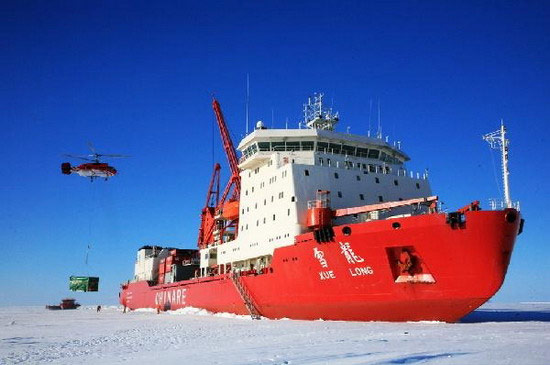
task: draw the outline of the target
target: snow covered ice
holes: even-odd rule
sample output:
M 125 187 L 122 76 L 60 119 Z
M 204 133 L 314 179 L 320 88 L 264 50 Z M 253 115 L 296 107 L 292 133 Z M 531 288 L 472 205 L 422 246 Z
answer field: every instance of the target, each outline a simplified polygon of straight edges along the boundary
M 313 364 L 324 363 L 347 364 L 401 364 L 424 363 L 451 364 L 547 364 L 550 358 L 550 303 L 525 303 L 521 304 L 487 304 L 456 324 L 427 322 L 405 323 L 272 320 L 252 320 L 248 317 L 229 314 L 212 314 L 200 309 L 187 308 L 158 315 L 152 309 L 123 313 L 119 307 L 105 307 L 97 314 L 95 307 L 85 307 L 77 310 L 49 311 L 41 307 L 0 307 L 0 364 L 32 363 L 81 364 L 157 363 L 170 364 L 218 363 L 223 364 Z

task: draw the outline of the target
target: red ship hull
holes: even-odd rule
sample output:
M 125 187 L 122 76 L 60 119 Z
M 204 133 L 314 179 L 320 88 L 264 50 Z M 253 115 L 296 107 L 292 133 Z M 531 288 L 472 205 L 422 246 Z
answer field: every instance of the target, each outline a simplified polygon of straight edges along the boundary
M 235 280 L 245 287 L 260 315 L 270 318 L 315 319 L 360 321 L 410 321 L 431 320 L 455 322 L 481 305 L 493 296 L 502 285 L 520 226 L 519 213 L 512 208 L 501 211 L 467 211 L 460 222 L 450 222 L 446 214 L 430 214 L 338 226 L 333 227 L 335 235 L 331 242 L 319 243 L 311 232 L 297 236 L 294 245 L 275 249 L 270 269 L 262 274 L 243 275 L 236 279 L 227 274 L 189 280 L 170 284 L 151 286 L 145 281 L 124 284 L 120 296 L 120 303 L 130 309 L 145 308 L 176 309 L 188 306 L 203 308 L 213 312 L 250 313 L 236 284 Z M 422 267 L 419 275 L 403 275 L 397 258 L 404 250 L 414 253 Z

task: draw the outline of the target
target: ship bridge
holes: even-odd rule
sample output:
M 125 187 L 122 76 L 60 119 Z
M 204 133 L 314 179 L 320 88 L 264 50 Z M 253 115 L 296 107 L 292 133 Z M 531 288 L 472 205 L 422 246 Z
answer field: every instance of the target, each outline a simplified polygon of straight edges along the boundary
M 253 169 L 269 160 L 273 152 L 315 152 L 330 155 L 337 155 L 350 160 L 358 158 L 363 159 L 369 159 L 383 164 L 400 165 L 409 160 L 408 156 L 397 147 L 390 145 L 382 139 L 336 132 L 320 129 L 257 129 L 242 140 L 238 147 L 242 155 L 239 162 L 240 169 Z

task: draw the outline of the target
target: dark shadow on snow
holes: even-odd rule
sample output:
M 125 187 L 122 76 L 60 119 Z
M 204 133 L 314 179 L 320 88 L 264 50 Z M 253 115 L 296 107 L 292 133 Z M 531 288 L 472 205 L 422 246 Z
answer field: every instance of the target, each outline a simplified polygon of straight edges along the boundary
M 405 356 L 389 360 L 383 361 L 377 364 L 409 364 L 421 362 L 425 362 L 431 360 L 442 358 L 447 358 L 469 354 L 464 352 L 458 352 L 454 353 L 448 353 L 426 354 L 420 354 Z
M 527 322 L 531 321 L 550 322 L 550 311 L 546 310 L 535 311 L 537 310 L 526 311 L 512 310 L 478 309 L 461 319 L 459 323 L 471 323 L 494 322 Z

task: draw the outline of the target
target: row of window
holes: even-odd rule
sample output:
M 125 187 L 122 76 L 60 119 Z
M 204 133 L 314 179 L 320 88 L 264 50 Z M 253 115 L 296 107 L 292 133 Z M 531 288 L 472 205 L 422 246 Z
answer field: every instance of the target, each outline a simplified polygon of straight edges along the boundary
M 241 225 L 241 231 L 247 230 L 249 229 L 248 224 L 245 224 Z M 256 226 L 259 226 L 261 221 L 259 218 L 257 221 L 256 219 Z M 273 214 L 272 217 L 272 221 L 276 221 L 276 214 Z M 267 222 L 267 220 L 265 216 L 262 221 L 263 223 L 261 224 L 266 224 Z M 287 216 L 290 216 L 291 208 L 287 209 Z M 248 212 L 248 207 L 247 210 Z
M 343 162 L 343 167 L 347 169 L 351 169 L 355 168 L 364 170 L 366 174 L 366 172 L 390 174 L 392 170 L 391 166 L 385 165 L 369 164 L 357 162 L 355 164 L 351 161 L 340 161 L 337 160 L 333 162 L 330 158 L 326 158 L 326 161 L 323 157 L 319 157 L 318 162 L 320 166 L 324 166 L 325 164 L 330 167 L 334 165 L 338 169 Z
M 245 211 L 248 212 L 250 211 L 250 207 L 246 207 L 246 209 L 243 207 L 241 211 L 241 214 L 244 215 L 245 213 Z M 278 195 L 279 200 L 284 198 L 284 192 L 280 192 Z M 258 209 L 258 204 L 257 201 L 254 205 L 254 209 Z M 267 199 L 264 199 L 263 204 L 265 207 L 267 204 Z M 291 202 L 293 202 L 295 201 L 295 197 L 293 195 L 291 198 Z M 270 202 L 274 202 L 274 197 L 272 194 Z
M 307 169 L 304 170 L 304 175 L 306 176 L 310 176 L 309 170 Z M 399 181 L 396 179 L 395 178 L 393 182 L 395 186 L 397 186 L 399 185 Z M 334 173 L 334 177 L 335 179 L 339 179 L 339 173 L 335 172 Z M 380 183 L 380 181 L 379 177 L 375 177 L 375 183 Z M 357 181 L 361 181 L 361 179 L 360 175 L 356 175 L 356 179 Z M 420 189 L 420 185 L 417 181 L 416 186 L 417 187 L 415 188 Z
M 269 178 L 269 184 L 275 183 L 277 180 L 277 176 L 273 176 Z M 284 178 L 288 175 L 286 170 L 281 173 L 281 177 Z M 265 187 L 265 182 L 260 182 L 259 188 L 263 188 Z M 247 188 L 245 191 L 245 195 L 248 195 L 249 192 Z M 254 191 L 254 186 L 252 186 L 251 189 L 251 193 L 255 192 Z M 251 177 L 251 172 L 249 172 L 249 177 Z M 255 169 L 258 170 L 259 168 Z
M 270 141 L 266 142 L 260 142 L 252 144 L 242 152 L 242 158 L 246 159 L 259 151 L 316 151 L 325 153 L 338 154 L 353 157 L 379 159 L 382 161 L 393 164 L 400 164 L 402 161 L 376 148 L 367 148 L 348 145 L 337 143 L 324 142 L 306 141 Z

